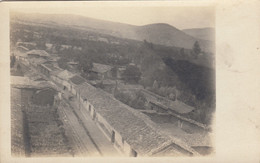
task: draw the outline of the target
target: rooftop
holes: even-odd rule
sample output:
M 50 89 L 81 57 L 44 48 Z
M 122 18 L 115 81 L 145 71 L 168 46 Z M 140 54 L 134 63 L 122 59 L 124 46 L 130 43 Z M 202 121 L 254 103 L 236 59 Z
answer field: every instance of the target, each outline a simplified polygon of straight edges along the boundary
M 209 133 L 193 133 L 195 134 L 191 134 L 183 136 L 183 138 L 181 138 L 191 146 L 193 147 L 200 146 L 205 146 L 212 147 L 211 137 L 213 137 L 213 134 Z
M 43 58 L 29 58 L 28 60 L 32 63 L 41 64 L 47 62 L 47 60 Z
M 19 51 L 18 49 L 14 54 L 16 56 L 23 57 L 27 57 L 27 54 Z
M 95 72 L 100 73 L 104 73 L 112 69 L 112 66 L 107 65 L 98 63 L 93 63 L 93 66 L 92 71 Z
M 60 70 L 60 69 L 56 67 L 51 64 L 47 63 L 43 64 L 40 64 L 45 67 L 46 67 L 51 71 L 55 71 Z
M 180 101 L 176 100 L 174 101 L 167 99 L 166 98 L 153 93 L 153 92 L 148 91 L 143 89 L 142 91 L 144 94 L 147 100 L 152 102 L 158 105 L 160 104 L 160 105 L 170 109 L 180 114 L 185 114 L 190 112 L 194 110 L 195 108 L 188 105 Z
M 118 132 L 119 132 L 126 142 L 131 145 L 132 148 L 137 151 L 139 155 L 153 155 L 151 154 L 162 146 L 162 145 L 174 143 L 189 151 L 195 152 L 185 143 L 180 141 L 179 139 L 170 137 L 160 132 L 160 129 L 156 127 L 156 124 L 150 120 L 147 116 L 139 112 L 120 102 L 113 97 L 109 94 L 100 89 L 98 89 L 85 82 L 75 88 L 80 91 L 82 97 L 88 99 L 89 102 L 94 106 L 96 110 L 101 116 L 105 118 L 108 123 Z
M 45 51 L 43 50 L 32 50 L 26 53 L 29 54 L 36 54 L 40 56 L 46 56 L 46 57 L 50 55 Z
M 22 45 L 29 45 L 36 46 L 36 43 L 34 42 L 17 42 L 16 44 L 17 46 Z
M 170 109 L 177 112 L 181 114 L 185 114 L 190 112 L 194 110 L 195 108 L 188 105 L 180 101 L 176 100 L 177 101 L 170 101 L 169 109 Z
M 46 81 L 34 81 L 28 78 L 29 77 L 17 76 L 11 76 L 11 83 L 12 87 L 23 88 L 43 88 L 47 87 L 56 88 L 56 86 L 50 82 Z
M 76 75 L 71 78 L 70 79 L 71 82 L 76 85 L 79 85 L 87 81 L 82 77 L 78 75 Z
M 29 49 L 25 47 L 20 45 L 21 46 L 17 46 L 16 49 L 21 49 L 25 51 L 28 51 Z
M 62 71 L 56 75 L 58 76 L 58 77 L 62 79 L 67 80 L 73 76 L 74 76 L 74 74 L 66 70 Z

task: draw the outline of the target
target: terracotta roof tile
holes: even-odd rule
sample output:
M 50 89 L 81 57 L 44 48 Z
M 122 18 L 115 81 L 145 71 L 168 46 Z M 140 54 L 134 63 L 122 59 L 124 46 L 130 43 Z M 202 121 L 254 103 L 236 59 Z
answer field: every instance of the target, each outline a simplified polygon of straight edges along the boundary
M 108 123 L 118 132 L 119 132 L 126 142 L 131 145 L 132 148 L 137 151 L 139 155 L 151 155 L 151 151 L 155 150 L 165 143 L 173 140 L 172 138 L 166 135 L 161 133 L 159 129 L 155 127 L 154 123 L 147 117 L 141 113 L 115 99 L 112 95 L 108 94 L 102 90 L 96 88 L 85 82 L 76 88 L 82 97 L 87 99 L 93 105 L 95 109 L 101 116 L 105 118 Z M 192 149 L 183 142 L 178 141 L 176 139 L 174 143 L 178 143 L 184 148 L 192 151 Z
M 26 53 L 29 54 L 38 54 L 40 56 L 50 56 L 46 51 L 42 50 L 32 50 Z
M 73 76 L 73 73 L 70 72 L 66 70 L 62 71 L 56 75 L 58 76 L 58 77 L 62 79 L 67 80 Z
M 86 82 L 86 80 L 80 76 L 78 75 L 73 76 L 71 79 L 70 77 L 70 81 L 74 84 L 79 85 L 85 82 Z

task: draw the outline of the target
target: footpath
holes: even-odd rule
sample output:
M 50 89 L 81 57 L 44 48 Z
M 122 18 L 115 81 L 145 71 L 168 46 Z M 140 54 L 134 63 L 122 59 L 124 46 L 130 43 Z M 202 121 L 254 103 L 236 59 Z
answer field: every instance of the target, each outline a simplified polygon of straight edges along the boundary
M 79 121 L 86 133 L 89 137 L 97 150 L 98 150 L 102 157 L 103 156 L 112 157 L 116 156 L 116 157 L 120 156 L 120 153 L 116 150 L 114 146 L 104 134 L 98 127 L 95 123 L 91 118 L 89 114 L 84 110 L 83 106 L 79 105 L 79 102 L 73 94 L 67 91 L 61 90 L 60 90 L 63 94 L 63 99 L 72 107 L 70 107 Z M 72 97 L 74 98 L 69 98 Z

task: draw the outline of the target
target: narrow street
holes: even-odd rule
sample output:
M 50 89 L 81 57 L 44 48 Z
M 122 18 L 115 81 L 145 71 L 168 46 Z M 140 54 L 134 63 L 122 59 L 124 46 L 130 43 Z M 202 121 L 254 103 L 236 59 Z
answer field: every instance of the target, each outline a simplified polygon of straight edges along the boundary
M 85 156 L 92 157 L 108 156 L 111 157 L 116 156 L 120 156 L 120 153 L 116 150 L 114 146 L 99 128 L 91 118 L 89 114 L 83 110 L 83 108 L 79 109 L 79 104 L 77 100 L 69 100 L 69 97 L 73 97 L 73 99 L 77 98 L 69 92 L 63 90 L 60 86 L 56 84 L 49 78 L 35 70 L 31 70 L 30 74 L 34 73 L 40 75 L 45 79 L 51 82 L 56 87 L 57 91 L 62 93 L 62 99 L 60 103 L 58 108 L 58 112 L 60 119 L 63 123 L 65 131 L 65 133 L 68 138 L 69 143 L 72 149 L 74 157 L 81 157 Z
M 74 152 L 74 156 L 100 156 L 101 154 L 96 149 L 89 137 L 85 132 L 81 124 L 80 124 L 78 119 L 75 115 L 70 107 L 67 103 L 61 102 L 59 109 L 59 113 L 63 122 L 65 130 L 71 145 Z
M 71 137 L 72 144 L 74 144 L 75 156 L 79 155 L 80 156 L 115 156 L 119 157 L 119 154 L 113 145 L 103 133 L 97 126 L 91 118 L 84 110 L 80 109 L 79 110 L 79 105 L 76 100 L 68 100 L 68 98 L 73 95 L 72 94 L 66 91 L 62 90 L 63 96 L 60 109 L 63 116 L 62 121 L 63 119 L 64 124 L 66 124 L 66 128 L 68 131 L 68 137 Z

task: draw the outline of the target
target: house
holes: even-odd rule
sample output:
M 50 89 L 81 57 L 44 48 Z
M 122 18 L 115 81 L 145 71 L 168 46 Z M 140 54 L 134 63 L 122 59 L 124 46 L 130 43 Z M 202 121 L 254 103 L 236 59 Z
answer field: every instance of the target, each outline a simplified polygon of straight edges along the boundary
M 185 143 L 175 138 L 170 137 L 160 132 L 156 125 L 146 116 L 138 111 L 137 111 L 115 99 L 114 97 L 100 89 L 96 88 L 92 86 L 86 82 L 76 86 L 76 90 L 79 95 L 77 96 L 81 105 L 81 109 L 84 114 L 90 114 L 93 120 L 106 136 L 114 145 L 119 151 L 128 156 L 160 156 L 160 153 L 171 155 L 173 154 L 178 155 L 187 155 L 185 156 L 197 155 L 198 153 Z
M 50 56 L 46 51 L 42 50 L 32 50 L 28 52 L 27 53 L 28 58 L 29 57 L 33 57 L 38 58 L 40 57 L 46 59 Z
M 188 105 L 178 100 L 173 101 L 166 98 L 158 95 L 154 93 L 147 90 L 142 89 L 142 92 L 146 98 L 148 102 L 147 105 L 148 105 L 148 109 L 155 110 L 159 112 L 166 112 L 167 109 L 167 112 L 172 112 L 181 115 L 187 114 L 195 110 L 195 108 Z
M 29 78 L 30 77 L 18 76 L 11 76 L 11 85 L 12 87 L 21 88 L 39 88 L 37 89 L 42 88 L 51 88 L 56 89 L 56 87 L 49 82 L 47 81 L 34 81 Z
M 23 53 L 27 52 L 28 50 L 29 52 L 29 49 L 23 46 L 17 46 L 16 49 L 17 50 Z
M 55 73 L 52 74 L 51 77 L 54 82 L 60 85 L 62 85 L 64 90 L 68 90 L 70 87 L 69 79 L 73 76 L 74 76 L 74 74 L 66 70 L 63 70 L 63 71 Z
M 169 100 L 170 101 L 169 104 L 169 109 L 174 112 L 182 115 L 187 114 L 193 111 L 194 109 L 195 111 L 195 108 L 188 105 L 178 100 L 173 101 Z
M 152 110 L 157 112 L 158 113 L 166 113 L 171 115 L 177 118 L 178 120 L 178 127 L 181 128 L 185 128 L 185 126 L 194 128 L 196 130 L 204 130 L 208 128 L 203 124 L 196 121 L 192 119 L 190 119 L 188 115 L 194 111 L 196 109 L 182 102 L 177 100 L 173 101 L 153 93 L 147 90 L 142 89 L 142 92 L 145 97 L 147 100 L 146 107 L 148 110 Z
M 77 92 L 75 88 L 77 86 L 87 81 L 79 75 L 75 75 L 69 79 L 70 86 L 69 89 L 71 92 L 72 93 L 77 96 L 78 96 Z
M 150 101 L 148 104 L 148 108 L 151 110 L 153 110 L 160 113 L 167 113 L 169 109 L 167 109 L 169 108 L 157 102 Z
M 69 71 L 77 73 L 78 69 L 78 62 L 70 61 L 71 62 L 67 62 L 68 67 L 67 65 L 67 67 Z
M 117 77 L 118 79 L 122 79 L 122 75 L 125 71 L 126 70 L 126 66 L 118 66 L 117 69 Z
M 17 42 L 16 44 L 17 48 L 18 46 L 22 46 L 28 49 L 32 49 L 36 47 L 36 43 L 32 42 Z
M 106 78 L 110 78 L 112 77 L 112 73 L 111 72 L 112 66 L 107 65 L 98 63 L 93 63 L 93 67 L 90 73 L 91 76 L 93 76 L 93 78 L 102 80 Z
M 31 57 L 29 58 L 28 59 L 29 64 L 30 62 L 30 66 L 35 67 L 33 68 L 38 69 L 38 66 L 46 62 L 47 62 L 47 60 L 43 58 L 36 58 L 32 57 L 34 58 Z
M 107 91 L 108 92 L 113 93 L 114 90 L 117 84 L 117 81 L 109 79 L 104 79 L 106 80 L 102 80 L 97 83 L 100 83 L 101 85 L 103 90 Z
M 40 64 L 38 67 L 39 71 L 45 75 L 49 77 L 52 72 L 56 71 L 61 70 L 60 68 L 56 67 L 50 63 L 42 63 L 44 64 Z
M 15 56 L 17 60 L 20 60 L 25 61 L 27 58 L 27 54 L 23 52 L 20 51 L 22 50 L 19 50 L 15 52 Z

